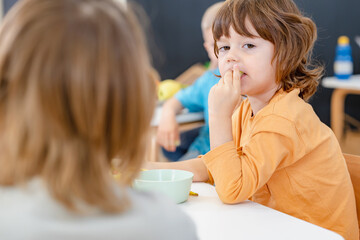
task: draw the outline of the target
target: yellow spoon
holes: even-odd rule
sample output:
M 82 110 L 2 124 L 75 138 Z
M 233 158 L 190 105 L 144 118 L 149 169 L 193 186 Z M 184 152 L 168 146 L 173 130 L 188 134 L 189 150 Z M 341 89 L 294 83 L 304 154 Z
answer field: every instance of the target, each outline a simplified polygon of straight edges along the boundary
M 190 196 L 198 196 L 198 193 L 191 191 L 189 193 Z

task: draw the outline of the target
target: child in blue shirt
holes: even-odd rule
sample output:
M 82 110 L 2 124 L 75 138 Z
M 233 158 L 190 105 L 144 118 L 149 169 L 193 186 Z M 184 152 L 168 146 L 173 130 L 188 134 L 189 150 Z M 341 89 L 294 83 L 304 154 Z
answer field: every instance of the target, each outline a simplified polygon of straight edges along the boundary
M 210 61 L 209 69 L 190 86 L 178 92 L 174 97 L 170 99 L 164 104 L 159 124 L 157 135 L 157 141 L 163 148 L 163 155 L 171 161 L 185 160 L 197 157 L 198 155 L 207 153 L 210 149 L 209 135 L 208 114 L 208 95 L 212 86 L 219 82 L 219 71 L 217 67 L 217 59 L 214 53 L 214 41 L 211 28 L 215 15 L 220 8 L 223 2 L 218 2 L 209 7 L 203 15 L 201 26 L 204 40 L 204 47 L 208 54 Z M 177 113 L 184 108 L 188 108 L 190 112 L 204 112 L 204 126 L 179 134 L 178 125 L 175 118 Z

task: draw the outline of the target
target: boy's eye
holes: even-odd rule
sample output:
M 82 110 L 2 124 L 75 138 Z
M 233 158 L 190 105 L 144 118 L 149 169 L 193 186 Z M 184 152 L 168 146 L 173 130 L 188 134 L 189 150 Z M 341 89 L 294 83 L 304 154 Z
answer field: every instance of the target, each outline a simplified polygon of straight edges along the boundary
M 251 49 L 255 47 L 255 45 L 251 44 L 246 44 L 245 43 L 244 48 Z
M 229 50 L 231 48 L 228 46 L 222 46 L 220 47 L 219 48 L 219 52 L 221 52 Z

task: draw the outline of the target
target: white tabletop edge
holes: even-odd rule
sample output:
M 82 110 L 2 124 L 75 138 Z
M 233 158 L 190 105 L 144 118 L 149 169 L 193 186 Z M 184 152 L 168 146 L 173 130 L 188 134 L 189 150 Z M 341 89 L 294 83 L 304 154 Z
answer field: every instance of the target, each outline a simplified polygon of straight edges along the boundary
M 187 123 L 199 121 L 204 120 L 204 113 L 202 112 L 189 112 L 189 110 L 187 109 L 183 109 L 176 117 L 176 121 L 179 123 Z M 153 117 L 151 122 L 151 126 L 154 127 L 158 126 L 160 119 L 161 112 L 162 110 L 162 106 L 157 106 L 155 109 Z
M 290 239 L 295 240 L 305 239 L 310 240 L 344 240 L 344 238 L 336 233 L 302 220 L 251 201 L 246 201 L 238 204 L 230 205 L 222 203 L 218 197 L 214 186 L 203 183 L 193 183 L 191 190 L 198 193 L 198 197 L 189 196 L 188 201 L 179 205 L 193 220 L 197 228 L 198 235 L 200 240 L 225 239 L 267 239 L 286 240 Z
M 333 88 L 350 89 L 360 90 L 360 75 L 354 75 L 350 77 L 352 78 L 341 80 L 333 76 L 334 77 L 325 77 L 322 81 L 321 83 L 323 87 L 329 88 Z

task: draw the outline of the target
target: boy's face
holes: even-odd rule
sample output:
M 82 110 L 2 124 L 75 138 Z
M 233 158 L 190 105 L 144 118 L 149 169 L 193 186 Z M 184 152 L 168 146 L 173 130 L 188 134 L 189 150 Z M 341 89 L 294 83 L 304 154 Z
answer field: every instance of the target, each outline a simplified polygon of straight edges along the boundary
M 203 32 L 204 43 L 204 47 L 208 54 L 208 56 L 211 62 L 213 63 L 217 63 L 218 61 L 218 60 L 214 52 L 214 42 L 212 30 L 210 27 Z
M 274 45 L 270 42 L 260 38 L 256 31 L 247 19 L 246 26 L 249 32 L 258 37 L 253 38 L 249 38 L 238 34 L 231 26 L 229 30 L 230 34 L 229 38 L 222 36 L 217 43 L 219 51 L 218 57 L 220 74 L 224 76 L 227 71 L 231 71 L 236 63 L 244 74 L 241 77 L 241 90 L 243 95 L 253 96 L 254 97 L 263 95 L 277 87 L 275 75 L 276 74 L 275 61 L 272 64 L 272 60 L 274 52 Z

